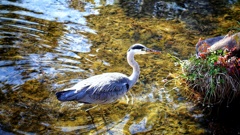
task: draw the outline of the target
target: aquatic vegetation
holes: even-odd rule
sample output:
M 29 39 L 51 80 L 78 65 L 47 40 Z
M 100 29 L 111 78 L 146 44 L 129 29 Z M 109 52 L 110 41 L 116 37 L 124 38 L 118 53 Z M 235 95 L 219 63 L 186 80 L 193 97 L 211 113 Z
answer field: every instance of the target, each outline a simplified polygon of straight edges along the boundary
M 210 40 L 208 39 L 203 42 L 200 40 L 197 45 L 197 53 L 198 57 L 194 56 L 190 58 L 188 63 L 183 66 L 184 72 L 184 77 L 187 83 L 191 89 L 190 90 L 194 99 L 198 98 L 198 100 L 203 104 L 213 105 L 218 104 L 224 102 L 222 101 L 229 103 L 236 98 L 239 98 L 240 92 L 240 61 L 239 36 L 238 38 L 239 33 L 233 35 L 233 37 L 229 37 L 229 42 L 222 42 L 226 41 L 228 37 L 222 38 L 221 36 L 217 42 L 216 39 L 218 38 L 212 38 L 213 42 L 209 42 Z M 218 48 L 213 52 L 209 50 L 217 46 L 226 46 L 222 49 Z M 205 46 L 202 49 L 201 46 Z M 214 44 L 207 44 L 212 43 Z

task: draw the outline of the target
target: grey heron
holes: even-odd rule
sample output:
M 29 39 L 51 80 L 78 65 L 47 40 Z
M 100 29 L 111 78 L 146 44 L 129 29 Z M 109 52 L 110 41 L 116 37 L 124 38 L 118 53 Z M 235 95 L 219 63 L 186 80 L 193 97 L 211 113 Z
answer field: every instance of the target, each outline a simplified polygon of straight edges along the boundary
M 161 52 L 159 51 L 151 49 L 150 49 L 141 44 L 133 44 L 128 50 L 127 54 L 127 58 L 128 64 L 132 67 L 133 71 L 131 75 L 128 77 L 127 75 L 120 73 L 115 72 L 111 73 L 105 73 L 98 75 L 96 75 L 81 81 L 76 84 L 72 87 L 56 93 L 56 96 L 58 100 L 63 101 L 77 101 L 81 103 L 92 104 L 104 104 L 111 103 L 124 96 L 128 91 L 137 81 L 139 77 L 140 72 L 140 68 L 137 62 L 135 61 L 134 56 L 136 54 L 144 54 L 153 53 L 157 54 Z

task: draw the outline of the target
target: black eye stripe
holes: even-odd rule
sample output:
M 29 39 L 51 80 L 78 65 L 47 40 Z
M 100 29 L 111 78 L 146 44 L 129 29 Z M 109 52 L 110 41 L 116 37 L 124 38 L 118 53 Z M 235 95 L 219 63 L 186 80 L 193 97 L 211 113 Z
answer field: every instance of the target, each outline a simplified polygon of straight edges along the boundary
M 138 45 L 134 46 L 133 45 L 132 49 L 143 49 L 145 47 Z
M 128 50 L 128 52 L 131 50 L 142 50 L 143 51 L 147 48 L 143 45 L 141 44 L 135 44 L 131 46 Z

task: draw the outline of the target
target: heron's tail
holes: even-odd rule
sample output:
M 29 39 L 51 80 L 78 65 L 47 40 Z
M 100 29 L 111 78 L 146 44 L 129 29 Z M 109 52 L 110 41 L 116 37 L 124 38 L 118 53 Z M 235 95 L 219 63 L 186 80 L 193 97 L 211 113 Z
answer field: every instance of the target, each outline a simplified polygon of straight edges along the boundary
M 78 95 L 79 96 L 75 91 L 77 90 L 64 90 L 66 91 L 61 91 L 56 93 L 56 96 L 58 100 L 63 101 L 72 101 L 77 100 Z

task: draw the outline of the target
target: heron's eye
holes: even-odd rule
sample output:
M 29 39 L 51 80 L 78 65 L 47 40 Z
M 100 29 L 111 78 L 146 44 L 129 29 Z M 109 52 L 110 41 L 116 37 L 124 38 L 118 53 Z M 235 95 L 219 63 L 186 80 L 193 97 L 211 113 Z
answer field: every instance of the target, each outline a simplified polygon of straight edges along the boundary
M 141 51 L 146 51 L 146 48 L 142 48 Z

